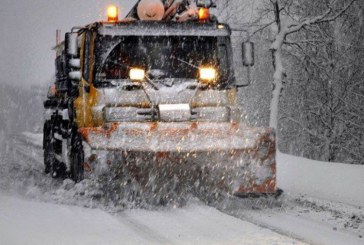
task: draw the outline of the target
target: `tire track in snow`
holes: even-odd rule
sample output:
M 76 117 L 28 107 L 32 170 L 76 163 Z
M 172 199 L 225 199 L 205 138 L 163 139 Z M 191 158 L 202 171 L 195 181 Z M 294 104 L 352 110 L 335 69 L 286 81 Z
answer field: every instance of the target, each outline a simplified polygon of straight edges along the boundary
M 158 232 L 141 223 L 135 219 L 131 216 L 124 212 L 117 215 L 120 222 L 126 225 L 142 236 L 142 237 L 146 239 L 152 243 L 159 244 L 164 245 L 162 244 L 169 245 L 173 245 L 174 243 L 158 233 Z
M 258 204 L 253 200 L 243 200 L 235 198 L 231 198 L 221 203 L 213 205 L 220 211 L 264 228 L 268 229 L 285 236 L 293 237 L 298 240 L 314 244 L 321 244 L 325 245 L 340 244 L 363 245 L 363 238 L 357 235 L 361 231 L 354 232 L 351 230 L 344 228 L 340 220 L 335 219 L 335 217 L 330 215 L 328 210 L 318 210 L 308 206 L 302 206 L 290 197 L 285 196 L 283 200 L 267 200 Z M 346 207 L 336 209 L 337 212 L 343 215 L 347 212 L 363 212 L 353 209 L 349 211 L 345 211 Z

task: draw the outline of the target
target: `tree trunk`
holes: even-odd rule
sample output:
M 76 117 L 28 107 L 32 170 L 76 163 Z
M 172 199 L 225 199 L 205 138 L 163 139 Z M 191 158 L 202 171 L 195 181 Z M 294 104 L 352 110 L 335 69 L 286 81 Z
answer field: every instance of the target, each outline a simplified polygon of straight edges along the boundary
M 273 57 L 274 75 L 273 88 L 273 94 L 270 106 L 270 122 L 269 126 L 277 130 L 278 128 L 279 101 L 282 89 L 283 89 L 283 85 L 282 81 L 284 76 L 284 72 L 282 58 L 282 48 L 285 37 L 284 29 L 282 31 L 282 25 L 280 16 L 279 5 L 277 0 L 273 1 L 275 14 L 276 34 L 275 39 L 273 43 L 271 48 Z
M 273 96 L 271 101 L 270 110 L 270 122 L 269 126 L 277 130 L 278 128 L 278 121 L 279 105 L 279 101 L 282 89 L 283 89 L 283 82 L 282 84 L 283 76 L 283 69 L 282 56 L 281 49 L 279 46 L 279 48 L 275 50 L 275 49 L 272 50 L 275 69 L 273 87 Z

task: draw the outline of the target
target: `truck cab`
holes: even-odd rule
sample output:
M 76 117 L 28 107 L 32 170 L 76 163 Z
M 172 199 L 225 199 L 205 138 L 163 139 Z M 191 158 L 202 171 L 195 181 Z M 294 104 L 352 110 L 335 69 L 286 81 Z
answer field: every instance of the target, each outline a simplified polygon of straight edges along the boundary
M 226 121 L 237 120 L 237 115 L 232 114 L 237 108 L 235 103 L 236 89 L 232 57 L 232 52 L 229 26 L 217 23 L 202 23 L 196 22 L 178 23 L 142 22 L 137 21 L 132 22 L 113 24 L 105 23 L 97 23 L 84 30 L 78 37 L 81 43 L 79 52 L 74 56 L 80 60 L 79 76 L 76 81 L 79 85 L 78 96 L 75 101 L 76 115 L 76 122 L 79 127 L 93 127 L 102 126 L 106 123 L 117 122 L 199 121 Z M 177 113 L 170 113 L 173 107 Z

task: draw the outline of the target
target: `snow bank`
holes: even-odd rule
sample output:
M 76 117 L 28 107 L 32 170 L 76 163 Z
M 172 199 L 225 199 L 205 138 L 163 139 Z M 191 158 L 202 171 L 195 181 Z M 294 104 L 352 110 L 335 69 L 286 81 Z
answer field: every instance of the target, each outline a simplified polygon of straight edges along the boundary
M 283 189 L 286 193 L 296 195 L 301 194 L 326 200 L 344 203 L 357 206 L 364 206 L 364 165 L 353 165 L 337 163 L 331 163 L 316 161 L 284 154 L 278 153 L 277 157 L 278 173 L 278 186 Z

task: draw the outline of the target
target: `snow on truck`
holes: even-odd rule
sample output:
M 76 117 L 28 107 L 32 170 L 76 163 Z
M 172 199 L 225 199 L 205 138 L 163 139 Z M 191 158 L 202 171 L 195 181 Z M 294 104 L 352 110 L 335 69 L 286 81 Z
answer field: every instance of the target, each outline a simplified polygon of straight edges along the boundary
M 213 0 L 140 0 L 123 20 L 119 20 L 118 7 L 108 7 L 108 21 L 93 23 L 84 27 L 75 27 L 65 35 L 65 41 L 56 46 L 56 81 L 49 91 L 45 102 L 46 116 L 44 127 L 44 155 L 45 171 L 55 177 L 69 177 L 77 182 L 81 181 L 86 173 L 95 171 L 101 160 L 112 166 L 116 166 L 139 184 L 141 188 L 162 188 L 172 180 L 179 185 L 185 184 L 209 192 L 221 192 L 239 196 L 277 193 L 276 183 L 275 140 L 274 130 L 269 128 L 252 128 L 241 122 L 236 90 L 241 86 L 235 79 L 230 27 L 219 22 L 209 11 L 216 6 Z M 254 64 L 253 47 L 252 42 L 243 42 L 243 65 L 249 67 Z

